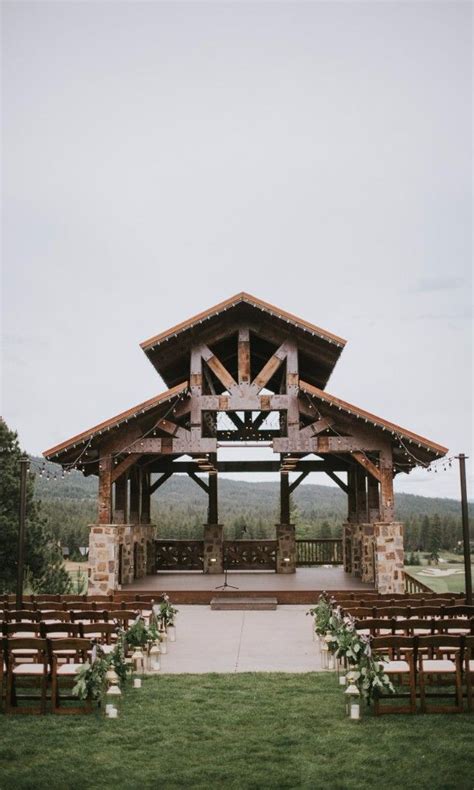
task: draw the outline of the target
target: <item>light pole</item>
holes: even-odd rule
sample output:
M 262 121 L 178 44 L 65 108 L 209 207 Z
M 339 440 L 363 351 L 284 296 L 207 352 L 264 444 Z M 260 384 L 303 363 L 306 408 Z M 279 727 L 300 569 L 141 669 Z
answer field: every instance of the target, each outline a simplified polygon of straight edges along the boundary
M 472 606 L 472 582 L 470 552 L 470 543 L 468 510 L 466 480 L 466 471 L 465 466 L 466 456 L 461 452 L 457 458 L 459 461 L 461 493 L 461 508 L 462 518 L 463 540 L 465 575 L 465 582 L 466 604 Z
M 24 567 L 24 553 L 25 535 L 26 513 L 26 488 L 29 459 L 26 455 L 20 458 L 20 492 L 19 515 L 18 552 L 17 579 L 16 604 L 18 609 L 22 609 Z

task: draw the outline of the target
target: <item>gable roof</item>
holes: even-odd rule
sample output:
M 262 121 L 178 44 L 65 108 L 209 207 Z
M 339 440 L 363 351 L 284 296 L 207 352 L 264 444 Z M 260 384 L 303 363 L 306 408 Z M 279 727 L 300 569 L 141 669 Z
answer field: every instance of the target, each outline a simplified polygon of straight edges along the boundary
M 203 342 L 211 346 L 216 343 L 221 343 L 220 352 L 237 363 L 237 346 L 235 335 L 239 323 L 248 323 L 254 340 L 251 346 L 258 355 L 260 345 L 280 339 L 275 348 L 290 334 L 297 342 L 300 354 L 300 366 L 306 379 L 318 386 L 325 386 L 346 343 L 344 339 L 320 327 L 245 292 L 242 292 L 142 342 L 140 346 L 169 388 L 189 376 L 189 356 L 192 345 Z
M 366 411 L 308 383 L 300 380 L 299 384 L 300 390 L 310 395 L 327 404 L 365 421 L 369 423 L 373 426 L 389 432 L 397 437 L 400 437 L 433 455 L 440 457 L 444 456 L 448 452 L 447 448 L 386 420 Z
M 186 391 L 188 387 L 187 381 L 178 385 L 119 414 L 73 437 L 43 452 L 44 457 L 52 461 L 56 456 L 68 451 L 79 445 L 83 444 L 90 441 L 104 432 L 118 427 L 129 420 L 151 411 L 155 408 L 177 397 Z

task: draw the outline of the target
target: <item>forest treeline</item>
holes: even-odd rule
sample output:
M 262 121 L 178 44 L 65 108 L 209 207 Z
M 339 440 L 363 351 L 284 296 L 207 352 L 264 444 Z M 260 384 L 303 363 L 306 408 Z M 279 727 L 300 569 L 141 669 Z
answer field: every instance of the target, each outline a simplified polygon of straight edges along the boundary
M 35 496 L 41 503 L 41 510 L 58 540 L 69 549 L 72 556 L 79 556 L 79 547 L 88 545 L 89 526 L 96 520 L 97 477 L 85 478 L 77 471 L 63 477 L 60 467 L 47 463 L 43 476 L 36 474 Z M 279 482 L 245 482 L 222 477 L 219 481 L 219 520 L 224 525 L 227 539 L 273 538 L 279 510 Z M 405 523 L 405 547 L 407 551 L 431 551 L 435 543 L 440 549 L 454 550 L 462 537 L 459 501 L 449 499 L 434 498 L 398 493 L 396 497 L 396 518 Z M 198 539 L 202 534 L 202 527 L 207 517 L 207 496 L 189 477 L 178 475 L 168 480 L 152 497 L 151 517 L 160 538 Z M 340 537 L 342 526 L 347 514 L 346 495 L 336 487 L 317 485 L 300 485 L 293 494 L 291 512 L 297 531 L 297 537 L 320 538 Z M 470 503 L 471 535 L 474 539 L 473 518 L 474 506 Z M 33 459 L 33 468 L 42 469 L 42 459 Z

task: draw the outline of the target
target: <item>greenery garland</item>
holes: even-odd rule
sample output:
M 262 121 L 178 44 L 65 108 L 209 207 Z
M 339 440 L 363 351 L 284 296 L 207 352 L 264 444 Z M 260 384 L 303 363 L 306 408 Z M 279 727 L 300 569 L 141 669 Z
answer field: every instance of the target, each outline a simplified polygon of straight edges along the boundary
M 386 693 L 394 693 L 395 689 L 384 669 L 384 660 L 379 657 L 374 658 L 372 654 L 370 637 L 358 633 L 355 627 L 355 620 L 349 615 L 343 615 L 335 601 L 329 601 L 324 593 L 314 608 L 308 612 L 315 618 L 315 632 L 321 636 L 329 636 L 327 642 L 329 651 L 346 664 L 354 673 L 354 680 L 369 705 L 374 698 Z

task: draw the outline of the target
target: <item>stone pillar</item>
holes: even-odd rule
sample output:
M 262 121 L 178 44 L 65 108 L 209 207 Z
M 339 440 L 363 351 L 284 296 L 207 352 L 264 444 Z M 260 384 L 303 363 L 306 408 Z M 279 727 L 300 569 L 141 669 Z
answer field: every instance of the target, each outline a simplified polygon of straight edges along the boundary
M 147 575 L 147 553 L 150 549 L 154 553 L 154 529 L 152 525 L 109 524 L 107 525 L 92 525 L 90 529 L 88 562 L 89 566 L 89 594 L 109 594 L 125 585 L 130 584 L 136 578 L 142 578 Z M 137 561 L 136 576 L 134 572 L 134 554 Z M 119 564 L 120 558 L 122 567 L 120 573 Z M 121 586 L 118 582 L 121 577 Z
M 296 569 L 296 552 L 295 525 L 291 524 L 277 524 L 276 528 L 277 550 L 276 573 L 295 573 Z
M 363 525 L 358 523 L 352 525 L 351 533 L 352 545 L 352 568 L 351 572 L 354 577 L 360 578 L 362 573 L 362 543 Z
M 374 526 L 371 524 L 363 524 L 361 527 L 362 536 L 361 549 L 361 582 L 374 583 L 375 579 L 375 555 L 374 532 Z
M 112 525 L 100 525 L 90 525 L 88 563 L 89 567 L 88 572 L 89 581 L 88 586 L 88 595 L 102 595 L 112 593 L 118 586 L 118 546 L 116 528 Z
M 378 592 L 382 594 L 396 593 L 404 593 L 404 559 L 403 536 L 403 524 L 396 522 L 378 522 L 373 525 L 375 544 L 375 583 Z
M 204 554 L 203 569 L 204 573 L 215 574 L 222 574 L 224 570 L 223 543 L 223 525 L 215 524 L 204 524 Z

